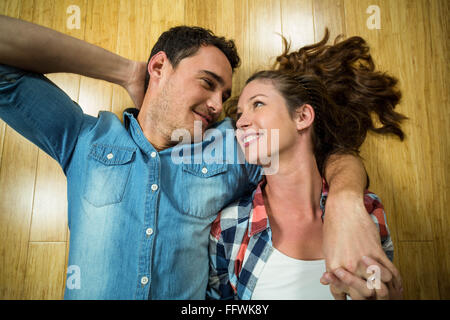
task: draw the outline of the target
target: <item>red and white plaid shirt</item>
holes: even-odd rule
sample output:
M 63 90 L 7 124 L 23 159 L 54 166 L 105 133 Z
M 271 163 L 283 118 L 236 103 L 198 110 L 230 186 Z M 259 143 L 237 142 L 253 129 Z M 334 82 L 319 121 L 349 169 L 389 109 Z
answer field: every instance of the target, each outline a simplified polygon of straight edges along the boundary
M 259 184 L 253 194 L 242 198 L 221 211 L 213 223 L 211 228 L 209 249 L 210 261 L 210 274 L 207 295 L 207 299 L 241 299 L 246 300 L 250 299 L 259 276 L 273 249 L 272 244 L 272 236 L 268 218 L 264 204 L 262 190 L 265 185 L 265 178 Z M 378 196 L 366 190 L 364 198 L 365 206 L 380 233 L 382 247 L 389 259 L 393 260 L 393 246 L 390 235 L 383 206 Z M 324 217 L 325 204 L 328 193 L 328 187 L 324 180 L 321 197 L 320 204 Z

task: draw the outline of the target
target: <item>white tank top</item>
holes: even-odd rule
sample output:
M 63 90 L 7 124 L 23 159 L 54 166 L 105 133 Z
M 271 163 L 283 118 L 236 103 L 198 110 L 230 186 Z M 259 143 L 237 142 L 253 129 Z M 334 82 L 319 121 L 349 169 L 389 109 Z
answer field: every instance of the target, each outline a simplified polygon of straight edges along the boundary
M 320 279 L 326 270 L 325 260 L 314 260 L 310 261 L 294 259 L 273 248 L 274 249 L 263 269 L 258 279 L 251 298 L 253 300 L 334 300 L 328 285 L 321 285 Z

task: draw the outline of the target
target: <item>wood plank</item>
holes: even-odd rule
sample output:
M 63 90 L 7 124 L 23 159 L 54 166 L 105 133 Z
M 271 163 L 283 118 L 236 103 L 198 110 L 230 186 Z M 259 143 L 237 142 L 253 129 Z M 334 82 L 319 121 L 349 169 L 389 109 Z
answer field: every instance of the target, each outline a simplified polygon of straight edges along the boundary
M 24 299 L 60 299 L 63 297 L 65 282 L 65 277 L 66 271 L 65 266 L 66 246 L 66 242 L 30 242 L 28 253 L 28 263 L 26 276 L 24 286 Z
M 0 2 L 0 14 L 8 16 L 15 18 L 18 18 L 20 14 L 20 10 L 21 2 L 16 0 L 4 0 Z M 1 167 L 3 149 L 4 141 L 6 126 L 7 126 L 5 122 L 1 120 L 0 121 L 0 165 Z
M 36 164 L 38 148 L 25 139 L 12 129 L 9 126 L 6 130 L 4 148 L 4 154 L 0 170 L 0 287 L 0 299 L 19 299 L 23 298 L 23 283 L 25 277 L 29 236 L 36 169 Z
M 66 178 L 58 163 L 52 158 L 45 153 L 39 150 L 36 181 L 32 223 L 30 233 L 30 241 L 66 241 L 67 225 L 67 185 Z
M 0 120 L 0 168 L 1 166 L 2 160 L 3 148 L 4 144 L 4 140 L 6 128 L 6 123 L 2 120 Z
M 450 300 L 450 221 L 447 211 L 447 204 L 450 200 L 449 196 L 450 190 L 450 151 L 450 107 L 449 103 L 450 95 L 448 88 L 448 80 L 450 76 L 450 44 L 448 40 L 448 33 L 450 29 L 448 18 L 450 11 L 450 3 L 446 0 L 441 1 L 428 1 L 425 5 L 429 8 L 428 29 L 431 46 L 429 52 L 432 63 L 428 64 L 430 76 L 429 80 L 430 84 L 429 109 L 429 114 L 428 118 L 431 138 L 433 142 L 432 148 L 434 152 L 433 156 L 427 159 L 431 163 L 433 178 L 435 185 L 432 201 L 436 203 L 435 209 L 430 213 L 433 231 L 435 251 L 438 263 L 437 267 L 440 295 L 441 299 Z
M 104 1 L 98 0 L 88 0 L 87 5 L 85 36 L 84 40 L 88 42 L 99 46 L 113 52 L 116 52 L 118 25 L 118 20 L 119 0 Z M 110 111 L 112 103 L 112 91 L 114 85 L 105 81 L 83 77 L 81 77 L 79 103 L 85 113 L 96 117 L 100 111 L 105 110 Z
M 392 230 L 397 236 L 397 240 L 432 240 L 434 251 L 423 251 L 423 259 L 441 261 L 430 271 L 438 280 L 441 298 L 449 296 L 450 286 L 449 275 L 450 263 L 448 255 L 450 237 L 446 209 L 449 172 L 448 168 L 449 142 L 441 143 L 441 138 L 450 125 L 448 102 L 448 92 L 445 83 L 448 78 L 448 43 L 441 40 L 445 38 L 448 31 L 448 22 L 443 13 L 448 11 L 448 2 L 445 9 L 443 1 L 420 1 L 416 2 L 404 1 L 362 1 L 354 2 L 346 1 L 346 23 L 348 32 L 361 35 L 369 40 L 373 50 L 376 63 L 395 75 L 398 75 L 403 93 L 403 100 L 398 109 L 411 118 L 403 125 L 408 138 L 402 143 L 395 139 L 381 139 L 370 136 L 371 146 L 366 148 L 366 156 L 372 168 L 371 176 L 373 183 L 383 196 L 388 196 L 385 205 L 394 222 Z M 362 14 L 368 6 L 374 4 L 379 5 L 381 16 L 381 30 L 370 30 L 364 28 L 367 15 Z M 402 259 L 398 261 L 403 271 L 409 263 Z M 414 256 L 414 251 L 402 254 Z
M 313 0 L 314 23 L 315 37 L 315 42 L 319 41 L 323 38 L 326 26 L 329 29 L 331 42 L 340 34 L 345 34 L 345 19 L 344 4 L 343 0 Z
M 0 2 L 0 14 L 12 17 L 17 18 L 19 17 L 20 11 L 21 2 L 16 0 L 4 0 Z
M 440 298 L 438 284 L 438 277 L 442 277 L 446 275 L 439 275 L 436 273 L 438 260 L 434 254 L 435 251 L 433 241 L 426 241 L 420 242 L 410 241 L 402 242 L 399 243 L 395 253 L 402 262 L 399 270 L 402 276 L 402 279 L 404 291 L 404 299 L 423 300 Z
M 244 50 L 248 50 L 249 54 L 243 62 L 244 68 L 252 73 L 263 69 L 267 69 L 271 67 L 275 61 L 276 56 L 280 54 L 282 49 L 280 36 L 281 32 L 281 11 L 279 1 L 267 0 L 249 0 L 248 6 L 247 17 L 248 22 L 246 28 L 240 31 L 246 33 Z
M 151 25 L 150 19 L 152 10 L 152 3 L 144 0 L 128 1 L 120 1 L 118 23 L 117 54 L 133 60 L 142 61 L 147 61 L 150 54 L 152 42 L 150 31 Z M 126 108 L 135 107 L 130 97 L 125 89 L 119 86 L 113 86 L 112 111 L 121 119 Z
M 315 42 L 314 31 L 314 24 L 313 1 L 311 0 L 306 1 L 286 0 L 281 0 L 281 13 L 282 33 L 286 38 L 292 42 L 291 49 L 293 50 Z
M 193 0 L 185 2 L 185 21 L 186 25 L 190 25 L 199 26 L 210 30 L 216 33 L 218 18 L 217 5 L 218 5 L 217 1 L 213 0 Z

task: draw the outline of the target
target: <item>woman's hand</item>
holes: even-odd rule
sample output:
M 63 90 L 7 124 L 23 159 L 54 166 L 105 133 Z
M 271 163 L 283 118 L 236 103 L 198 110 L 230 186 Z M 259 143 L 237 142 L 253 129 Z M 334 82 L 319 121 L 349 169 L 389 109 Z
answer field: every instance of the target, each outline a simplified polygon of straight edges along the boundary
M 144 99 L 145 93 L 145 78 L 147 70 L 147 66 L 146 62 L 136 61 L 130 61 L 130 75 L 126 82 L 122 85 L 127 91 L 131 98 L 136 108 L 139 109 L 141 108 Z
M 326 272 L 319 281 L 324 285 L 330 285 L 330 291 L 336 300 L 346 300 L 348 294 L 352 300 L 363 300 L 367 299 L 380 300 L 395 300 L 402 299 L 402 294 L 403 290 L 401 286 L 401 280 L 397 270 L 397 275 L 392 274 L 389 270 L 381 265 L 376 261 L 368 257 L 363 257 L 361 265 L 359 269 L 365 270 L 362 277 L 352 273 L 342 268 L 338 268 L 332 272 Z M 374 273 L 367 273 L 368 270 L 375 271 Z

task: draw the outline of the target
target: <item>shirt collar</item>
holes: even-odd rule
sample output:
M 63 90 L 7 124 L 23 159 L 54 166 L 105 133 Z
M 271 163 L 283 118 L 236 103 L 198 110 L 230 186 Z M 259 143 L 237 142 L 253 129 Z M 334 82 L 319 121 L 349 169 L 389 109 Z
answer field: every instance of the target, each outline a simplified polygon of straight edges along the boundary
M 266 180 L 264 175 L 262 179 L 259 183 L 253 195 L 252 209 L 250 213 L 249 224 L 249 228 L 248 232 L 250 237 L 258 233 L 263 231 L 269 227 L 269 221 L 264 202 L 262 191 L 266 184 Z
M 124 111 L 123 116 L 125 128 L 130 132 L 132 137 L 141 150 L 148 155 L 152 152 L 157 151 L 156 150 L 145 136 L 137 120 L 138 109 L 130 108 Z
M 263 190 L 266 184 L 266 180 L 264 175 L 253 194 L 252 209 L 250 213 L 249 222 L 248 234 L 250 238 L 251 237 L 258 233 L 262 232 L 270 227 L 267 213 L 266 208 L 264 202 L 262 190 Z M 320 207 L 323 213 L 322 216 L 322 220 L 323 220 L 325 209 L 325 204 L 328 193 L 328 186 L 324 178 L 322 184 L 322 190 L 320 202 Z

